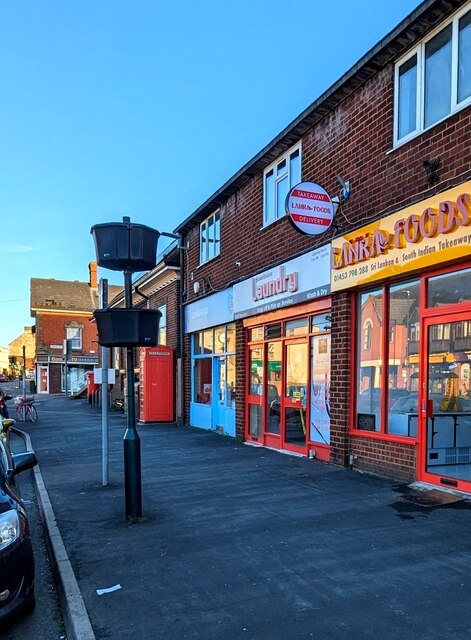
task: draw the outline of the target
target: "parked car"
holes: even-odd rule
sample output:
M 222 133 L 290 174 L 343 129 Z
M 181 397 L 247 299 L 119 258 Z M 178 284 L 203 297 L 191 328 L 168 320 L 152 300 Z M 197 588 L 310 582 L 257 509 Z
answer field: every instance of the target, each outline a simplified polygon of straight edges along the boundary
M 428 399 L 433 401 L 433 405 L 434 413 L 471 413 L 471 400 L 460 397 L 456 399 L 457 405 L 455 406 L 451 400 L 447 402 L 446 397 L 441 394 L 429 394 Z M 403 413 L 418 414 L 418 397 L 417 392 L 404 397 L 399 398 L 390 408 L 390 413 Z
M 377 387 L 371 387 L 366 389 L 359 395 L 357 403 L 357 413 L 374 413 L 377 409 L 379 412 L 379 407 L 381 399 L 381 389 Z M 388 396 L 390 405 L 398 399 L 400 398 L 407 397 L 411 395 L 408 390 L 399 388 L 392 388 L 388 390 Z
M 35 466 L 37 462 L 36 455 L 32 452 L 12 454 L 9 443 L 9 428 L 14 424 L 13 420 L 3 419 L 0 423 L 0 574 L 0 622 L 15 613 L 34 606 L 34 580 L 35 574 L 34 559 L 28 524 L 27 514 L 16 483 L 16 475 Z

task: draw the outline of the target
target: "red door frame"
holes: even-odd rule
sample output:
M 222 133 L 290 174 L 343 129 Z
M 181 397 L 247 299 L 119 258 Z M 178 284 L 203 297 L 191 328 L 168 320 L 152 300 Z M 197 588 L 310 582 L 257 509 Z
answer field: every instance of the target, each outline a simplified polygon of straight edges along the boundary
M 309 334 L 302 337 L 288 338 L 284 340 L 283 347 L 282 376 L 281 415 L 281 445 L 283 449 L 307 455 L 309 446 L 309 404 L 307 400 L 309 396 L 311 371 L 310 373 L 310 336 Z M 304 397 L 305 407 L 302 406 L 302 399 L 297 400 L 286 397 L 286 368 L 288 364 L 287 354 L 288 346 L 297 344 L 306 345 L 307 349 L 306 365 L 307 367 L 306 392 Z M 305 423 L 304 427 L 305 435 L 304 446 L 299 446 L 286 442 L 285 408 L 292 408 L 298 409 L 300 407 L 305 408 Z
M 429 344 L 428 335 L 430 327 L 441 324 L 465 321 L 471 321 L 471 303 L 462 303 L 448 308 L 455 308 L 439 314 L 435 308 L 428 316 L 422 319 L 421 336 L 421 349 L 419 398 L 419 432 L 418 465 L 417 472 L 418 480 L 444 487 L 452 488 L 464 492 L 471 493 L 471 481 L 467 481 L 441 474 L 435 474 L 427 471 L 427 422 L 429 417 L 428 408 L 428 374 Z
M 283 347 L 283 357 L 281 387 L 284 394 L 285 384 L 285 373 L 284 369 L 285 353 L 285 343 L 296 339 L 306 341 L 308 345 L 308 393 L 306 397 L 306 447 L 289 447 L 283 442 L 282 432 L 283 428 L 280 423 L 280 436 L 266 432 L 266 404 L 265 400 L 267 389 L 266 360 L 266 346 L 268 342 L 272 342 L 278 339 L 262 339 L 250 343 L 246 337 L 245 345 L 246 351 L 246 381 L 245 404 L 245 439 L 250 442 L 273 448 L 289 450 L 294 452 L 308 454 L 309 450 L 315 451 L 317 457 L 323 460 L 330 460 L 330 446 L 310 441 L 309 418 L 309 406 L 311 375 L 311 338 L 312 334 L 309 327 L 308 334 L 300 338 L 287 338 L 281 336 Z M 288 310 L 273 311 L 262 315 L 249 317 L 242 322 L 247 333 L 252 327 L 271 324 L 277 321 L 281 321 L 282 325 L 287 321 L 300 317 L 326 314 L 331 311 L 331 298 L 328 297 L 289 309 L 293 313 L 287 313 Z M 264 369 L 263 392 L 262 396 L 256 396 L 250 395 L 250 349 L 263 347 L 263 365 Z M 259 405 L 261 409 L 262 433 L 258 438 L 249 434 L 249 417 L 250 405 Z M 280 411 L 284 411 L 282 405 Z M 279 422 L 284 423 L 283 419 Z

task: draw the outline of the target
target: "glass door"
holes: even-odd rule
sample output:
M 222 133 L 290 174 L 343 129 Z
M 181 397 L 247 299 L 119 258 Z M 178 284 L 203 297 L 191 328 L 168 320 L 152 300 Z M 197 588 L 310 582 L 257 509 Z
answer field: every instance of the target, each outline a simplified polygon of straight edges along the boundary
M 48 367 L 46 366 L 40 366 L 39 368 L 38 366 L 39 376 L 39 393 L 48 393 Z
M 452 314 L 426 320 L 426 332 L 425 375 L 422 386 L 421 413 L 425 454 L 424 479 L 441 485 L 469 491 L 471 486 L 471 400 L 470 377 L 471 353 L 471 313 L 466 314 Z M 462 483 L 470 483 L 467 487 Z
M 281 380 L 282 364 L 282 341 L 267 342 L 267 350 L 266 354 L 267 364 L 267 385 L 265 397 L 266 432 L 270 435 L 279 437 L 281 430 L 281 394 L 282 384 Z M 280 445 L 274 441 L 273 446 Z
M 283 425 L 283 442 L 286 448 L 301 448 L 305 450 L 307 445 L 306 408 L 308 381 L 308 342 L 304 339 L 300 341 L 285 342 L 285 365 L 284 390 L 282 403 Z
M 247 437 L 252 440 L 257 441 L 262 440 L 262 400 L 264 377 L 263 345 L 255 346 L 249 348 L 249 367 L 248 394 L 247 417 L 248 415 Z
M 226 376 L 225 357 L 223 356 L 213 358 L 213 380 L 215 380 L 217 385 L 216 393 L 213 394 L 213 428 L 217 430 L 224 430 L 224 416 L 226 396 Z

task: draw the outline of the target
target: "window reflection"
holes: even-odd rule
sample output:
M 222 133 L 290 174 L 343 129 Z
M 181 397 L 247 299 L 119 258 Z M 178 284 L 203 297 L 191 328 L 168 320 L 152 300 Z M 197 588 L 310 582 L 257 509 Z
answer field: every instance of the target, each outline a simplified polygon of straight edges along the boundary
M 259 348 L 252 348 L 250 351 L 250 378 L 249 382 L 250 388 L 250 395 L 262 395 L 263 375 L 263 350 L 260 346 Z
M 267 344 L 267 358 L 268 362 L 267 367 L 267 388 L 266 399 L 267 421 L 267 432 L 274 434 L 280 434 L 281 407 L 280 396 L 281 388 L 282 342 L 272 342 Z
M 387 395 L 388 417 L 388 432 L 396 435 L 417 436 L 417 416 L 414 416 L 412 423 L 410 416 L 405 414 L 403 410 L 410 400 L 413 404 L 417 394 L 418 384 L 419 350 L 419 280 L 391 287 L 389 291 L 389 335 L 390 339 L 388 347 L 388 391 Z
M 361 294 L 359 302 L 359 314 L 360 320 L 358 328 L 358 336 L 357 340 L 358 348 L 357 395 L 356 399 L 357 405 L 357 428 L 379 432 L 381 421 L 381 391 L 380 386 L 381 382 L 382 346 L 383 304 L 383 294 L 381 289 Z
M 451 105 L 451 69 L 452 47 L 451 41 L 452 35 L 452 26 L 450 25 L 427 43 L 425 47 L 425 128 L 436 122 L 450 113 Z
M 469 284 L 471 273 L 471 269 L 468 269 L 460 271 L 429 278 L 427 282 L 427 307 L 437 307 L 450 304 L 455 304 L 471 300 L 471 290 Z
M 211 404 L 212 398 L 212 358 L 200 358 L 195 360 L 194 369 L 194 395 L 193 399 L 195 403 Z

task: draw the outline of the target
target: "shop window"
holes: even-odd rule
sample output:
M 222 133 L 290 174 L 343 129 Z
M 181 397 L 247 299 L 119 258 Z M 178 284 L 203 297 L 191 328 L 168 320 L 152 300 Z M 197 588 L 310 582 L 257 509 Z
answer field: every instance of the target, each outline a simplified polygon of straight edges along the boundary
M 226 375 L 227 387 L 226 402 L 226 406 L 229 407 L 235 408 L 235 401 L 236 379 L 236 359 L 235 355 L 228 355 L 226 361 L 227 372 Z
M 250 349 L 250 365 L 249 388 L 249 395 L 262 395 L 264 366 L 263 368 L 263 348 L 261 347 Z
M 72 340 L 72 350 L 82 350 L 82 327 L 73 327 L 66 327 L 66 336 L 67 340 Z
M 279 323 L 275 324 L 269 325 L 265 327 L 265 339 L 270 340 L 268 339 L 280 338 L 282 333 L 282 328 L 281 323 Z
M 159 321 L 158 344 L 161 345 L 167 345 L 167 306 L 163 305 L 157 308 L 159 312 L 160 310 L 161 316 Z
M 263 222 L 264 226 L 271 223 L 285 215 L 285 203 L 286 197 L 290 189 L 301 181 L 301 143 L 289 150 L 274 163 L 267 168 L 264 173 L 264 203 Z
M 311 322 L 311 332 L 314 333 L 322 332 L 326 332 L 331 330 L 331 314 L 324 314 L 322 315 L 317 315 L 312 317 Z
M 330 444 L 330 334 L 316 335 L 311 337 L 311 377 L 310 416 L 310 440 L 322 444 Z
M 422 42 L 397 63 L 395 71 L 395 144 L 404 141 L 432 126 L 470 103 L 471 95 L 471 12 L 468 8 L 463 10 L 445 24 L 441 30 Z
M 257 404 L 249 404 L 249 435 L 253 437 L 260 437 L 262 434 L 262 417 L 261 406 Z
M 220 212 L 217 211 L 200 224 L 200 264 L 208 262 L 220 254 Z
M 235 353 L 236 349 L 236 331 L 234 323 L 229 325 L 228 324 L 226 328 L 227 348 L 227 352 L 231 352 Z
M 381 391 L 380 387 L 382 358 L 382 329 L 383 307 L 383 294 L 382 289 L 361 294 L 359 301 L 360 330 L 364 335 L 359 334 L 357 342 L 358 346 L 357 391 L 356 403 L 357 407 L 357 428 L 375 431 L 379 431 L 381 422 Z M 375 321 L 373 329 L 372 317 Z
M 417 437 L 417 402 L 419 351 L 419 280 L 361 294 L 359 301 L 359 325 L 362 329 L 358 336 L 357 385 L 357 412 L 355 424 L 357 429 L 379 432 L 384 431 L 392 435 Z M 383 354 L 383 341 L 386 345 L 387 353 Z M 388 318 L 388 325 L 384 323 L 384 318 Z
M 304 335 L 308 333 L 308 318 L 300 318 L 302 319 L 297 319 L 286 322 L 285 327 L 285 334 L 287 337 L 291 337 L 300 335 Z
M 214 349 L 215 353 L 224 353 L 226 350 L 226 326 L 218 327 L 214 330 Z
M 257 327 L 249 330 L 249 341 L 252 342 L 260 340 L 263 340 L 264 336 L 264 331 L 263 327 Z
M 212 400 L 212 358 L 201 358 L 194 361 L 194 384 L 193 401 L 197 403 L 207 404 L 211 404 Z
M 429 278 L 427 281 L 427 307 L 437 307 L 471 301 L 471 292 L 469 284 L 471 273 L 471 268 L 463 270 Z

